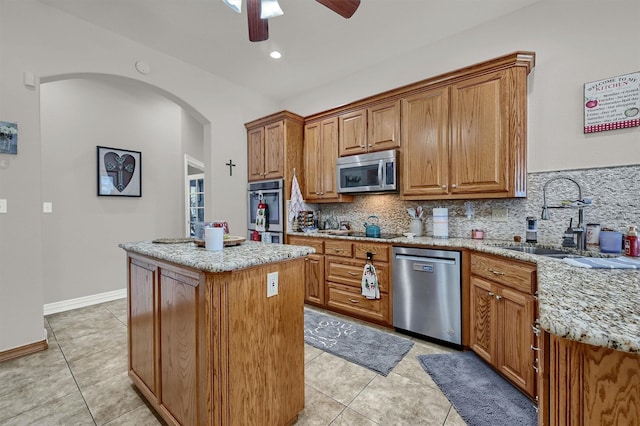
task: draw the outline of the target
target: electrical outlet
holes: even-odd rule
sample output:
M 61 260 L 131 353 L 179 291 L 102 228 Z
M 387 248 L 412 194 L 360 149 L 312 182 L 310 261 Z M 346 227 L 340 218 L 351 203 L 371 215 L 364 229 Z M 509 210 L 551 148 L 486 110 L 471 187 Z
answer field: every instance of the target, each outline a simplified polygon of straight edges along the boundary
M 278 292 L 278 272 L 272 272 L 267 274 L 267 297 L 277 296 Z
M 7 199 L 0 199 L 0 213 L 7 213 Z
M 52 202 L 43 202 L 43 213 L 52 213 Z
M 505 222 L 507 221 L 508 213 L 508 209 L 492 209 L 492 221 L 497 222 Z

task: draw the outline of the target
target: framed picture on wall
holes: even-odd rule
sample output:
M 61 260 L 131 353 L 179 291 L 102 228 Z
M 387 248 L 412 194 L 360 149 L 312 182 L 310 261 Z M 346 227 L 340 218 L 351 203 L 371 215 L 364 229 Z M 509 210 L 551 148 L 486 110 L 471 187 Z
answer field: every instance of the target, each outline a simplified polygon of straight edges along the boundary
M 97 146 L 97 196 L 112 196 L 141 197 L 141 152 L 101 146 Z

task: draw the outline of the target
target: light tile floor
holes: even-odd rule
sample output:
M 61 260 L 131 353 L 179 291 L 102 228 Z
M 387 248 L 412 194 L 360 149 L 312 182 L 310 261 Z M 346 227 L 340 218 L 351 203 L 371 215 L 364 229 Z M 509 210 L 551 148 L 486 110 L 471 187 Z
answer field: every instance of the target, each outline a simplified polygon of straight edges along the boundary
M 49 349 L 44 351 L 0 364 L 0 426 L 52 425 L 131 425 L 140 426 L 165 424 L 145 402 L 132 385 L 127 375 L 127 311 L 126 298 L 110 302 L 47 316 L 45 322 L 49 338 Z M 415 357 L 422 354 L 447 352 L 451 350 L 416 338 L 415 345 L 387 377 L 381 375 L 305 344 L 305 408 L 300 414 L 296 425 L 366 426 L 371 425 L 465 425 L 465 423 L 428 375 L 423 370 Z

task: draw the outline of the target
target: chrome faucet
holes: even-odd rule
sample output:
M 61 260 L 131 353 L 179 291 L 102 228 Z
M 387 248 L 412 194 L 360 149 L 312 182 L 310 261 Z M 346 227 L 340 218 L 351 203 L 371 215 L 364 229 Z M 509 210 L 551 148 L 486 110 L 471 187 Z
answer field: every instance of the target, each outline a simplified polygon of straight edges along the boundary
M 585 200 L 583 200 L 581 185 L 577 181 L 570 177 L 566 176 L 558 176 L 548 180 L 543 187 L 543 203 L 541 220 L 550 220 L 549 208 L 563 208 L 566 206 L 547 206 L 546 191 L 549 184 L 554 181 L 564 179 L 572 182 L 578 187 L 578 224 L 575 228 L 570 225 L 570 232 L 576 236 L 577 242 L 576 246 L 578 250 L 586 250 L 586 228 L 584 222 L 584 208 Z

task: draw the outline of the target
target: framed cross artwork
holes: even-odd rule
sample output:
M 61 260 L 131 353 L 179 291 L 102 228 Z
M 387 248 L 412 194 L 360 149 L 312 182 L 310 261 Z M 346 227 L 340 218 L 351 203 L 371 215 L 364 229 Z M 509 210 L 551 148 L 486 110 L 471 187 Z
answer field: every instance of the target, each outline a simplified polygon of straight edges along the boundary
M 141 152 L 101 146 L 97 146 L 97 196 L 110 196 L 141 197 Z

